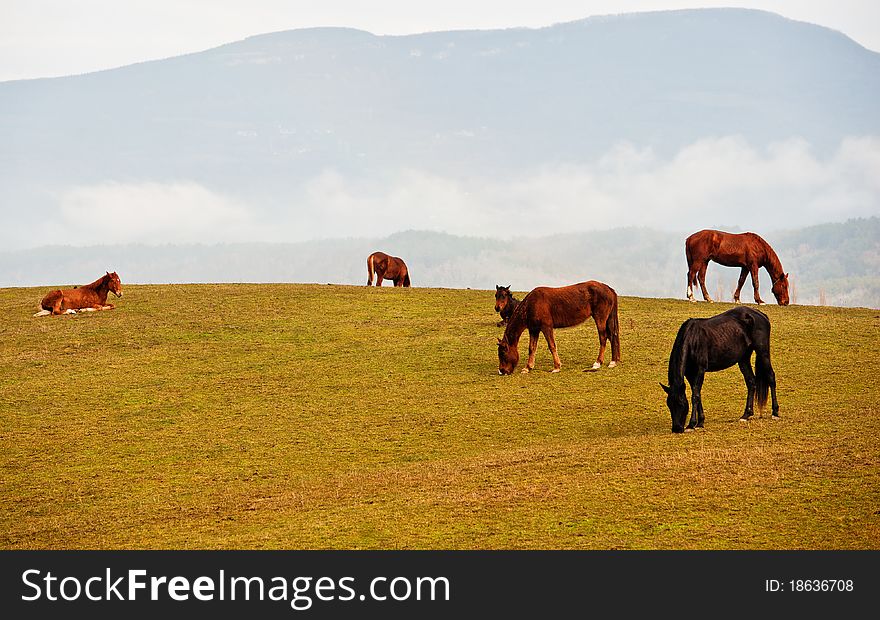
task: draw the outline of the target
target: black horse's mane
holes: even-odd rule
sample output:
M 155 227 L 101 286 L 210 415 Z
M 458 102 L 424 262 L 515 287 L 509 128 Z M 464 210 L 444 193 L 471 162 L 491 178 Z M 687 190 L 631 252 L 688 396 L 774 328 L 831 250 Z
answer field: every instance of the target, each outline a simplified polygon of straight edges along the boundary
M 695 320 L 691 318 L 683 322 L 678 332 L 669 358 L 668 377 L 668 381 L 670 388 L 680 389 L 684 387 L 686 359 L 687 355 L 689 335 L 690 331 L 689 328 Z

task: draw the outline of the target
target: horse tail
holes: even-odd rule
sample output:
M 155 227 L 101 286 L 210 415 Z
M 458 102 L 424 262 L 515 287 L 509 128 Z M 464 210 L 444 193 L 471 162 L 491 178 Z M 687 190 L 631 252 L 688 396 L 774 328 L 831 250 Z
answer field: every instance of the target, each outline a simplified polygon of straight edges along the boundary
M 374 255 L 372 254 L 368 257 L 367 261 L 368 277 L 367 286 L 371 286 L 373 282 L 373 271 L 374 273 L 373 265 Z
M 753 310 L 745 315 L 744 321 L 749 327 L 749 332 L 755 345 L 755 403 L 759 411 L 763 410 L 767 401 L 769 387 L 775 384 L 775 378 L 770 359 L 770 323 L 768 317 L 759 311 Z
M 403 284 L 404 287 L 410 287 L 411 283 L 408 271 L 408 269 L 404 277 Z
M 618 299 L 616 293 L 612 288 L 613 299 L 613 303 L 611 311 L 606 324 L 606 335 L 611 341 L 612 357 L 612 361 L 617 362 L 621 361 L 620 351 L 619 330 L 618 307 Z
M 771 368 L 768 363 L 770 354 L 764 355 L 759 351 L 757 351 L 755 365 L 755 403 L 759 411 L 762 411 L 766 406 L 771 378 L 770 377 Z

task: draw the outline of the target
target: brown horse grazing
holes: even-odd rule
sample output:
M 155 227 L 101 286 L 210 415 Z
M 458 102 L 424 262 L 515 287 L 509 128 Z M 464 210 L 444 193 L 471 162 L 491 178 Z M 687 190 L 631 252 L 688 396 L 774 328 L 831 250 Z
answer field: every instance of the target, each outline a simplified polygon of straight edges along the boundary
M 47 294 L 41 301 L 41 310 L 33 316 L 39 316 L 67 314 L 74 314 L 78 311 L 110 310 L 114 308 L 114 304 L 107 304 L 108 292 L 113 292 L 115 296 L 122 297 L 122 287 L 120 279 L 116 272 L 106 274 L 94 282 L 74 289 L 55 290 Z
M 505 287 L 496 285 L 495 302 L 495 311 L 499 313 L 502 320 L 495 325 L 498 327 L 504 326 L 507 322 L 520 302 L 512 295 L 509 285 Z
M 595 281 L 588 281 L 560 288 L 540 287 L 536 288 L 526 295 L 510 318 L 503 337 L 498 340 L 499 374 L 504 375 L 512 374 L 519 361 L 518 342 L 524 330 L 528 329 L 530 337 L 528 362 L 523 372 L 529 372 L 534 368 L 535 356 L 539 334 L 543 332 L 554 360 L 554 369 L 550 372 L 560 372 L 561 362 L 557 352 L 553 329 L 579 325 L 592 316 L 596 324 L 600 343 L 598 358 L 590 370 L 598 370 L 603 365 L 607 338 L 611 340 L 612 358 L 609 368 L 616 366 L 620 361 L 618 302 L 616 292 L 605 284 Z
M 712 302 L 705 285 L 705 278 L 708 262 L 711 260 L 725 266 L 737 266 L 741 268 L 738 285 L 734 294 L 734 302 L 739 303 L 740 292 L 748 274 L 752 277 L 755 303 L 763 304 L 759 294 L 759 268 L 764 267 L 768 272 L 773 282 L 772 291 L 779 305 L 785 306 L 789 304 L 788 281 L 788 274 L 784 272 L 780 261 L 775 252 L 765 240 L 756 234 L 749 232 L 736 234 L 713 230 L 702 230 L 686 238 L 686 255 L 688 264 L 687 285 L 687 298 L 694 303 L 693 288 L 699 280 L 704 300 Z
M 383 279 L 388 279 L 393 281 L 395 287 L 410 287 L 411 284 L 407 266 L 402 259 L 385 254 L 381 252 L 374 252 L 367 259 L 368 279 L 367 286 L 371 286 L 373 282 L 373 273 L 375 272 L 377 280 L 376 286 L 381 287 Z

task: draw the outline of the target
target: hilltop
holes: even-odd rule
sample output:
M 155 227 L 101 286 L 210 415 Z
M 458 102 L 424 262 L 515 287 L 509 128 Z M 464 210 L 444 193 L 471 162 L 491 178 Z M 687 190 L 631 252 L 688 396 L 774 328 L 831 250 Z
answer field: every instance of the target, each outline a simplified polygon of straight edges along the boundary
M 472 290 L 398 289 L 316 285 L 216 285 L 128 286 L 115 311 L 38 319 L 30 317 L 43 289 L 0 289 L 0 414 L 5 422 L 0 442 L 4 486 L 0 499 L 0 545 L 4 548 L 481 548 L 876 549 L 880 544 L 878 439 L 880 435 L 876 310 L 767 306 L 782 419 L 739 423 L 746 393 L 738 370 L 709 374 L 703 389 L 706 431 L 673 436 L 659 381 L 666 379 L 667 356 L 679 324 L 688 316 L 709 316 L 730 306 L 625 297 L 619 300 L 623 365 L 595 373 L 580 372 L 594 360 L 598 341 L 592 324 L 556 333 L 563 372 L 498 377 L 492 292 Z M 538 352 L 537 371 L 552 367 L 543 341 Z

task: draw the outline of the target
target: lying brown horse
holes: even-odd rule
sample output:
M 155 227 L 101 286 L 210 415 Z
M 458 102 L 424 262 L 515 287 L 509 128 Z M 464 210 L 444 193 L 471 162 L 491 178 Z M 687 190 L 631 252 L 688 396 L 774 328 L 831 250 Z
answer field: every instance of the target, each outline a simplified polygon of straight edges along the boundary
M 598 370 L 603 365 L 607 338 L 611 340 L 612 358 L 609 368 L 616 366 L 620 361 L 618 302 L 616 292 L 605 284 L 593 280 L 581 283 L 560 288 L 538 287 L 526 295 L 510 318 L 503 337 L 498 340 L 499 374 L 505 375 L 512 374 L 519 361 L 518 344 L 523 331 L 528 330 L 530 337 L 528 362 L 523 372 L 529 372 L 534 368 L 535 356 L 539 334 L 543 333 L 554 360 L 554 369 L 550 372 L 560 372 L 561 362 L 557 352 L 553 329 L 579 325 L 592 316 L 596 324 L 600 343 L 598 358 L 590 370 Z
M 122 297 L 122 287 L 120 279 L 116 272 L 106 274 L 94 282 L 77 288 L 52 291 L 43 298 L 40 305 L 42 309 L 33 316 L 39 316 L 67 314 L 74 314 L 78 311 L 110 310 L 114 308 L 114 304 L 107 304 L 108 292 L 113 292 L 115 296 Z
M 388 279 L 393 281 L 395 287 L 410 287 L 410 280 L 407 267 L 403 260 L 397 257 L 394 257 L 381 252 L 374 252 L 367 259 L 368 279 L 367 286 L 371 286 L 373 282 L 373 273 L 375 272 L 377 280 L 376 286 L 381 287 L 383 279 Z
M 510 290 L 510 286 L 503 287 L 496 285 L 495 302 L 495 311 L 499 313 L 502 320 L 495 325 L 499 327 L 504 326 L 507 322 L 520 302 L 513 295 Z
M 702 230 L 686 238 L 686 255 L 688 264 L 687 285 L 687 296 L 690 301 L 696 301 L 692 290 L 699 280 L 704 300 L 712 302 L 705 285 L 705 278 L 707 266 L 710 260 L 725 266 L 736 266 L 741 268 L 738 285 L 734 294 L 734 302 L 739 303 L 740 293 L 747 276 L 751 275 L 756 303 L 763 304 L 759 294 L 759 268 L 764 267 L 768 272 L 773 282 L 772 291 L 779 305 L 785 306 L 789 304 L 788 278 L 776 253 L 766 241 L 756 234 L 749 232 L 736 234 L 713 230 Z

